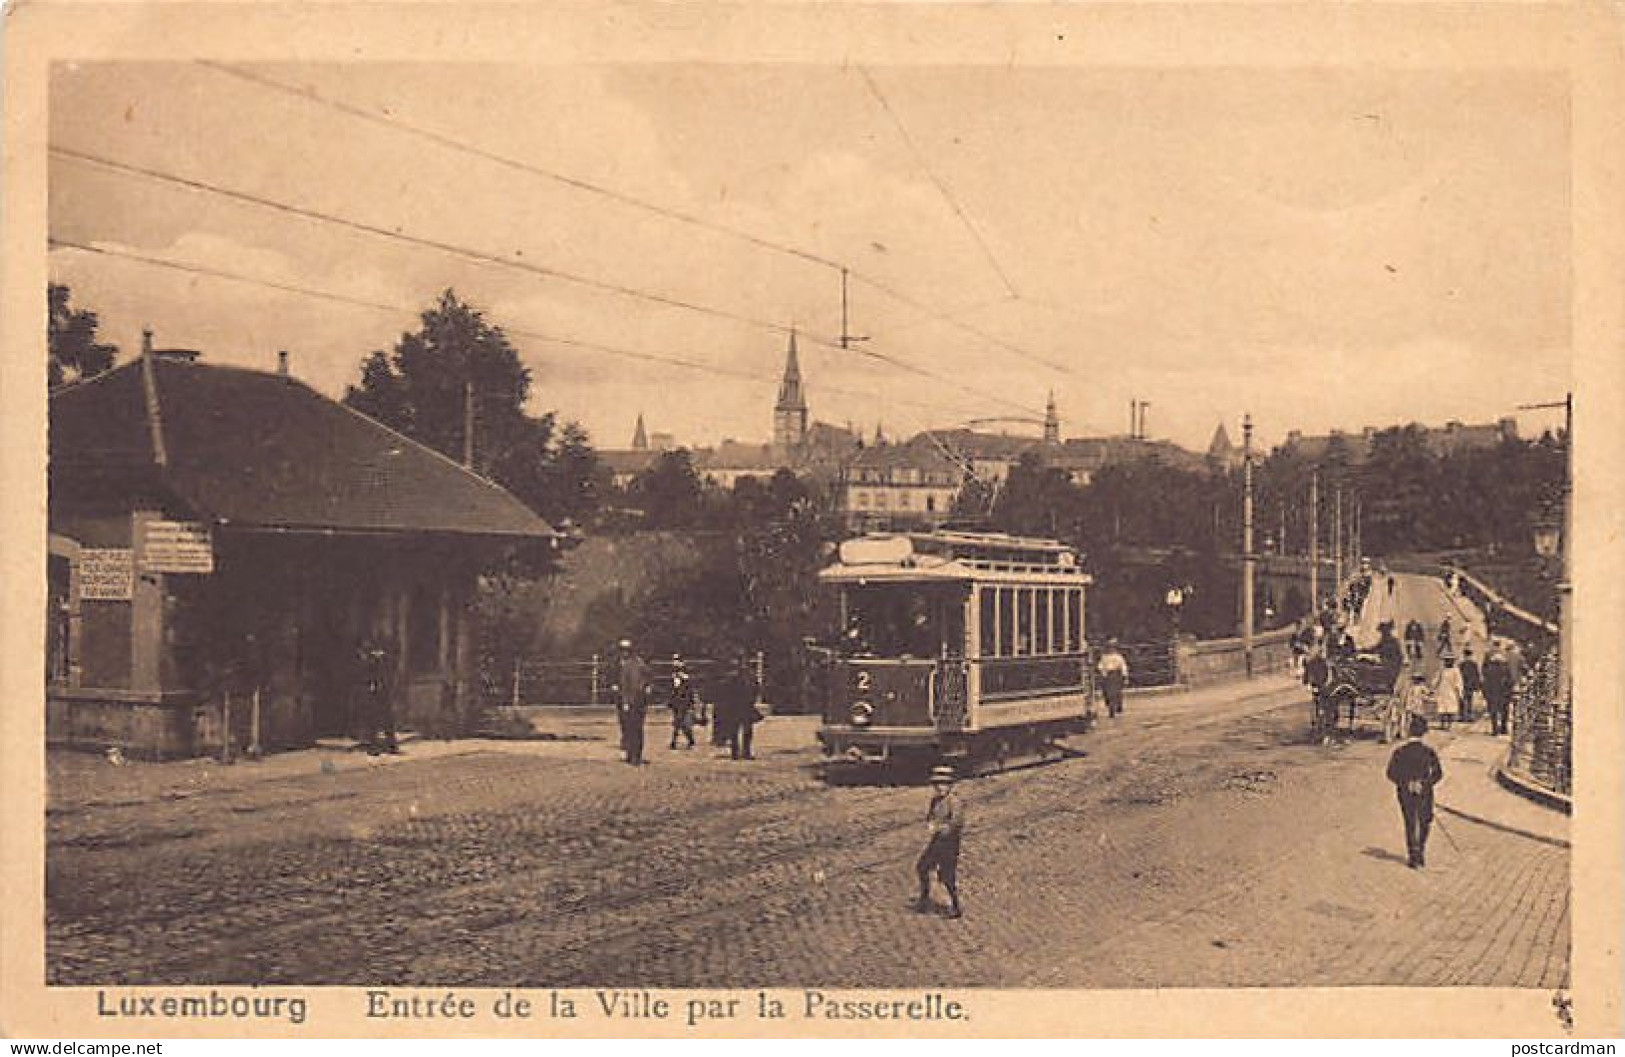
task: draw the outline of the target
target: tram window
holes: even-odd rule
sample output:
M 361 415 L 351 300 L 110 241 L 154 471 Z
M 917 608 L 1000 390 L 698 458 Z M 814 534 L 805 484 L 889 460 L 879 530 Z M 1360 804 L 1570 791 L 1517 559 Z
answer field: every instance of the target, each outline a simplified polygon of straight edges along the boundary
M 1041 588 L 1034 591 L 1035 599 L 1034 654 L 1046 654 L 1051 652 L 1050 590 Z
M 1066 649 L 1064 589 L 1051 589 L 1046 591 L 1050 616 L 1050 653 L 1064 653 Z
M 1017 612 L 1016 655 L 1025 655 L 1033 654 L 1033 591 L 1029 588 L 1018 588 L 1017 592 L 1016 607 Z
M 1012 587 L 998 588 L 1000 611 L 999 623 L 1000 631 L 1000 656 L 1013 656 L 1016 652 L 1016 635 L 1015 616 L 1016 610 L 1015 591 Z
M 978 591 L 979 599 L 980 655 L 986 657 L 995 656 L 997 652 L 997 625 L 996 594 L 993 588 L 983 587 Z
M 846 593 L 847 626 L 843 635 L 843 650 L 850 655 L 926 658 L 962 654 L 965 648 L 964 608 L 965 596 L 962 589 L 896 584 L 849 588 Z
M 1081 652 L 1082 613 L 1082 593 L 1080 589 L 1073 588 L 1066 591 L 1068 638 L 1068 652 Z

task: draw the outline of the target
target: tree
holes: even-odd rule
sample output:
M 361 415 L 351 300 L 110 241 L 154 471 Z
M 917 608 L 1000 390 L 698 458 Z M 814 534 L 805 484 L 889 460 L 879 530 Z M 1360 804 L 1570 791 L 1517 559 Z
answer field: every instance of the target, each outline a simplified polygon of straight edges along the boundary
M 473 468 L 499 483 L 544 517 L 580 519 L 596 509 L 608 485 L 585 432 L 577 423 L 566 426 L 562 437 L 555 437 L 555 416 L 550 412 L 535 417 L 525 411 L 533 379 L 501 328 L 488 323 L 483 314 L 448 289 L 421 316 L 418 330 L 402 334 L 392 352 L 374 351 L 362 361 L 359 384 L 348 387 L 345 403 L 451 458 L 462 461 L 472 425 Z
M 68 285 L 48 283 L 48 385 L 53 388 L 68 382 L 84 380 L 110 369 L 117 351 L 117 346 L 97 341 L 98 315 L 87 309 L 74 309 L 70 303 L 71 294 Z
M 461 458 L 467 430 L 465 408 L 466 389 L 472 389 L 475 465 L 481 468 L 502 457 L 504 445 L 528 438 L 517 437 L 526 418 L 524 406 L 529 394 L 531 377 L 501 329 L 487 322 L 481 312 L 460 300 L 452 289 L 445 289 L 433 307 L 421 313 L 419 330 L 402 334 L 390 355 L 375 350 L 363 363 L 361 385 L 349 387 L 345 399 L 348 404 L 450 457 Z
M 690 454 L 685 448 L 661 453 L 655 464 L 634 479 L 630 486 L 630 497 L 633 503 L 644 512 L 648 528 L 690 528 L 698 526 L 706 512 L 702 483 L 694 468 Z
M 601 508 L 611 487 L 610 473 L 598 457 L 587 432 L 579 423 L 573 421 L 565 424 L 553 453 L 548 494 L 551 501 L 545 513 L 560 519 L 566 518 L 579 523 Z

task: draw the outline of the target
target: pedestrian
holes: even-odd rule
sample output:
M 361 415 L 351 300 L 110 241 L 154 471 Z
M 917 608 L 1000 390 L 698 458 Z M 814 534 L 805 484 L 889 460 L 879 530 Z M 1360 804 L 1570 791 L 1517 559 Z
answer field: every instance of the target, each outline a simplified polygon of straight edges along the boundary
M 617 717 L 620 725 L 621 743 L 626 763 L 636 766 L 644 764 L 643 753 L 647 703 L 647 669 L 645 663 L 634 650 L 631 640 L 623 639 L 618 642 L 615 692 L 617 703 Z
M 753 749 L 754 726 L 763 718 L 757 706 L 758 690 L 754 676 L 748 661 L 739 655 L 729 661 L 717 693 L 716 723 L 726 728 L 731 758 L 735 760 L 754 760 Z
M 1492 735 L 1499 736 L 1508 734 L 1508 716 L 1514 682 L 1510 663 L 1500 646 L 1493 646 L 1485 660 L 1482 670 L 1482 689 L 1491 719 Z
M 1404 635 L 1406 650 L 1408 657 L 1411 661 L 1421 661 L 1423 645 L 1425 639 L 1425 631 L 1421 623 L 1413 617 L 1405 626 Z
M 358 650 L 365 730 L 363 739 L 369 755 L 399 754 L 394 714 L 395 656 L 388 637 L 375 631 L 369 633 Z
M 1309 644 L 1308 631 L 1306 626 L 1301 626 L 1290 636 L 1291 662 L 1291 670 L 1294 675 L 1302 677 L 1302 675 Z
M 931 772 L 933 795 L 927 810 L 928 843 L 916 863 L 918 896 L 914 905 L 917 912 L 928 912 L 936 908 L 931 896 L 931 877 L 934 872 L 949 894 L 950 904 L 947 916 L 956 919 L 963 915 L 957 881 L 957 869 L 965 820 L 965 810 L 955 791 L 956 775 L 952 766 L 935 766 Z
M 1386 578 L 1387 590 L 1387 595 L 1391 598 L 1395 592 L 1396 584 L 1396 577 L 1390 573 Z
M 1404 659 L 1402 647 L 1393 632 L 1393 625 L 1391 621 L 1384 621 L 1379 626 L 1379 638 L 1376 648 L 1376 652 L 1380 660 L 1386 683 L 1391 690 L 1396 686 L 1404 665 Z
M 1463 682 L 1460 670 L 1456 666 L 1453 656 L 1445 655 L 1442 660 L 1442 666 L 1434 684 L 1434 695 L 1438 716 L 1443 726 L 1448 729 L 1461 714 L 1464 694 Z
M 1474 702 L 1482 686 L 1481 672 L 1470 644 L 1464 644 L 1463 657 L 1459 665 L 1463 684 L 1462 713 L 1461 717 L 1463 722 L 1471 722 Z
M 1330 667 L 1322 650 L 1314 649 L 1308 656 L 1304 663 L 1303 680 L 1311 690 L 1316 726 L 1323 738 L 1329 736 L 1331 729 L 1335 727 L 1337 716 L 1326 711 L 1329 703 L 1325 699 L 1325 691 L 1330 679 Z
M 1442 621 L 1438 629 L 1436 639 L 1436 653 L 1442 659 L 1453 655 L 1453 645 L 1452 628 L 1450 619 L 1447 615 Z
M 691 749 L 695 747 L 694 725 L 696 720 L 697 700 L 693 682 L 681 657 L 675 653 L 672 658 L 672 687 L 668 705 L 672 715 L 672 731 L 669 749 L 677 750 L 680 737 L 686 738 L 686 748 Z
M 1443 770 L 1437 753 L 1423 741 L 1429 726 L 1424 718 L 1412 716 L 1409 726 L 1409 739 L 1394 751 L 1387 766 L 1386 776 L 1395 786 L 1404 825 L 1409 867 L 1416 870 L 1425 866 L 1425 848 L 1433 813 L 1433 789 L 1443 778 Z
M 1101 678 L 1102 690 L 1109 716 L 1114 718 L 1122 714 L 1124 692 L 1129 675 L 1129 670 L 1126 660 L 1119 649 L 1118 640 L 1114 637 L 1108 639 L 1105 649 L 1097 662 L 1096 669 Z
M 1435 711 L 1432 691 L 1428 685 L 1426 675 L 1419 666 L 1412 670 L 1410 685 L 1405 690 L 1401 699 L 1402 706 L 1401 715 L 1393 721 L 1393 731 L 1396 738 L 1402 734 L 1415 717 L 1420 717 L 1427 723 L 1431 724 Z

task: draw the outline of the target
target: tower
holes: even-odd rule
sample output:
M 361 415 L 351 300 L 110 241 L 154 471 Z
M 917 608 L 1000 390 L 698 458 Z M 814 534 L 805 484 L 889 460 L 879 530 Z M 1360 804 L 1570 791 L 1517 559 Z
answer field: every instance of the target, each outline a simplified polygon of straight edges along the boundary
M 796 333 L 793 328 L 790 333 L 784 372 L 774 410 L 774 446 L 782 455 L 800 450 L 806 440 L 808 428 L 808 409 L 803 392 L 797 352 Z
M 1046 445 L 1058 445 L 1060 441 L 1060 425 L 1053 390 L 1051 390 L 1048 397 L 1043 428 L 1043 440 Z
M 649 445 L 643 417 L 640 411 L 637 417 L 634 435 L 632 442 L 632 449 L 641 451 L 648 449 Z

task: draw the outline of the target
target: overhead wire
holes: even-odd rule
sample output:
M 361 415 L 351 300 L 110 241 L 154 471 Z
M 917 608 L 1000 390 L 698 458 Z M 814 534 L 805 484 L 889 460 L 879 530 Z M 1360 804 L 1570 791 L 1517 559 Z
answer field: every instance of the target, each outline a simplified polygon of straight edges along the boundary
M 538 164 L 485 148 L 386 113 L 381 113 L 227 63 L 211 60 L 195 60 L 197 65 L 254 85 L 318 105 L 369 123 L 401 132 L 448 150 L 455 151 L 661 217 L 735 239 L 835 271 L 841 271 L 921 315 L 1054 370 L 1073 374 L 1073 368 L 980 329 L 926 304 L 886 282 L 833 259 L 786 242 L 770 239 L 737 227 L 666 206 Z M 994 266 L 1002 278 L 1007 293 L 991 303 L 1024 300 L 994 261 Z M 952 206 L 968 221 L 944 187 L 937 181 Z M 991 252 L 973 227 L 972 232 L 985 253 Z M 891 117 L 907 138 L 894 112 Z
M 129 261 L 183 273 L 199 275 L 392 314 L 419 315 L 421 308 L 375 300 L 283 282 L 212 266 L 181 262 L 121 248 L 98 245 L 52 236 L 50 246 Z M 585 349 L 621 358 L 767 384 L 777 383 L 775 377 L 676 356 L 656 354 L 527 328 L 503 325 L 500 329 L 506 334 L 535 341 Z M 925 410 L 954 413 L 955 408 L 904 398 L 893 398 L 887 402 L 907 404 Z M 811 388 L 849 396 L 871 398 L 874 394 L 832 385 L 816 384 Z
M 987 263 L 1012 298 L 1019 298 L 1019 292 L 976 224 L 943 179 L 935 171 L 884 94 L 868 69 L 860 65 L 856 68 L 874 98 L 890 120 L 920 169 L 933 184 L 980 249 Z
M 635 299 L 639 299 L 785 334 L 797 332 L 812 344 L 869 358 L 972 395 L 1026 411 L 1031 409 L 1007 398 L 971 387 L 951 378 L 930 371 L 873 347 L 854 347 L 801 331 L 797 328 L 645 290 L 419 236 L 283 202 L 190 177 L 124 162 L 63 146 L 51 146 L 51 155 L 110 171 L 179 186 L 195 192 L 211 194 L 319 223 L 327 223 L 371 236 L 440 252 L 476 263 L 515 270 L 537 276 L 564 281 Z

